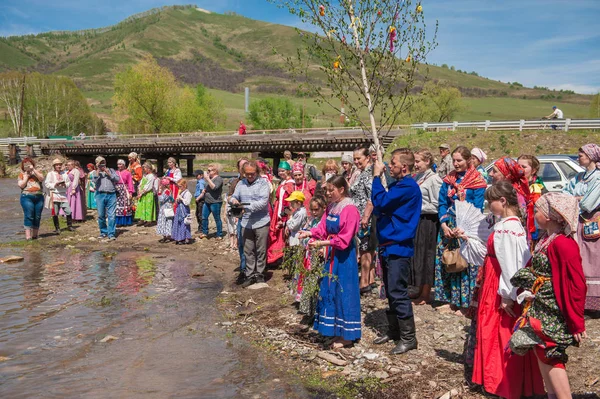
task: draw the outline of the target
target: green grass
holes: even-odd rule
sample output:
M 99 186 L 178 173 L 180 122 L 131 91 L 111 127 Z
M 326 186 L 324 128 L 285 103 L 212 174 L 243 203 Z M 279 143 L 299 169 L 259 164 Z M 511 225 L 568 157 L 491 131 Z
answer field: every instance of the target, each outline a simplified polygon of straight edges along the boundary
M 11 69 L 28 67 L 35 64 L 36 61 L 19 50 L 1 40 L 0 41 L 0 71 L 3 69 Z
M 485 97 L 481 98 L 462 98 L 467 108 L 456 116 L 454 119 L 460 121 L 501 120 L 539 119 L 543 116 L 548 115 L 552 112 L 552 106 L 557 105 L 564 113 L 566 118 L 586 118 L 589 112 L 589 106 L 585 105 L 574 104 L 535 99 L 523 99 L 499 97 Z

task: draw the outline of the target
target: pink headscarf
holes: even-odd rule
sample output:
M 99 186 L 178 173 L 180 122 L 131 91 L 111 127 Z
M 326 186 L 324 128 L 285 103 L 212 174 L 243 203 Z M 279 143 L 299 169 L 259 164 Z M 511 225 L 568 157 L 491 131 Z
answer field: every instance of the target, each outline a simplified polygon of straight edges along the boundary
M 560 223 L 564 223 L 563 234 L 570 235 L 575 234 L 577 230 L 579 214 L 578 200 L 574 197 L 570 195 L 556 192 L 551 192 L 541 196 L 536 203 L 535 207 L 548 218 Z
M 477 147 L 476 147 L 471 150 L 471 154 L 477 158 L 482 164 L 487 160 L 487 156 L 484 151 Z
M 600 161 L 600 147 L 595 144 L 591 143 L 585 145 L 581 147 L 581 150 L 589 157 L 592 162 L 599 163 Z M 597 165 L 598 168 L 600 168 L 600 165 Z

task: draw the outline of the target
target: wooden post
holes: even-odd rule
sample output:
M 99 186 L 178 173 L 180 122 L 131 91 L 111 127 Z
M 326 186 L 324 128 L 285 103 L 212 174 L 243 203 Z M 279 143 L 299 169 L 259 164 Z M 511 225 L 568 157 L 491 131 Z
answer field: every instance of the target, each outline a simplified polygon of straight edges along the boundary
M 12 144 L 12 143 L 8 145 L 9 151 L 9 165 L 15 165 L 18 163 L 17 158 L 17 148 L 16 144 Z
M 188 177 L 193 176 L 194 173 L 193 168 L 194 158 L 187 158 L 187 175 Z
M 157 158 L 157 176 L 161 177 L 164 173 L 164 158 L 159 158 L 161 157 Z
M 27 149 L 27 156 L 31 158 L 33 158 L 35 156 L 34 152 L 34 148 L 33 144 L 28 144 L 26 145 Z

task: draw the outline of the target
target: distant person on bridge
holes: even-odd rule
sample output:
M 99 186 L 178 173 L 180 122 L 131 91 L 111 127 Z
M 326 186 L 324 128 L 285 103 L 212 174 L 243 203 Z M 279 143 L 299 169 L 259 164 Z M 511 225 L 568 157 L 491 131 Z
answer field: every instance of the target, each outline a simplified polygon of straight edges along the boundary
M 241 122 L 240 120 L 240 125 L 238 131 L 239 135 L 245 135 L 246 133 L 246 127 L 242 120 Z

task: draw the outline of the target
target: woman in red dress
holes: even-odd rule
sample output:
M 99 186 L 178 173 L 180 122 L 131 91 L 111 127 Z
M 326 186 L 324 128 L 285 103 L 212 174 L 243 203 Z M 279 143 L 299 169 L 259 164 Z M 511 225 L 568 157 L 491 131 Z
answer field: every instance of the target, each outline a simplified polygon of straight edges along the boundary
M 490 210 L 499 220 L 494 227 L 494 231 L 490 236 L 487 243 L 488 254 L 479 276 L 479 293 L 473 302 L 477 307 L 477 322 L 476 343 L 472 381 L 483 386 L 486 392 L 505 398 L 518 399 L 522 396 L 530 396 L 544 393 L 544 386 L 534 355 L 517 356 L 506 350 L 512 334 L 514 325 L 521 311 L 520 305 L 516 304 L 517 290 L 510 282 L 511 277 L 526 265 L 531 257 L 527 241 L 527 234 L 518 216 L 519 206 L 516 192 L 509 181 L 499 181 L 486 191 L 485 197 L 489 204 Z
M 276 191 L 269 231 L 269 242 L 267 252 L 267 264 L 273 264 L 279 261 L 284 256 L 283 249 L 285 247 L 284 228 L 288 216 L 285 212 L 287 206 L 286 199 L 294 190 L 294 181 L 291 177 L 291 167 L 285 160 L 279 163 L 278 174 L 281 181 Z
M 294 191 L 300 191 L 305 195 L 304 207 L 308 210 L 310 207 L 310 202 L 315 192 L 316 184 L 314 180 L 307 181 L 305 177 L 304 170 L 304 164 L 297 162 L 292 167 L 292 175 L 294 182 Z

